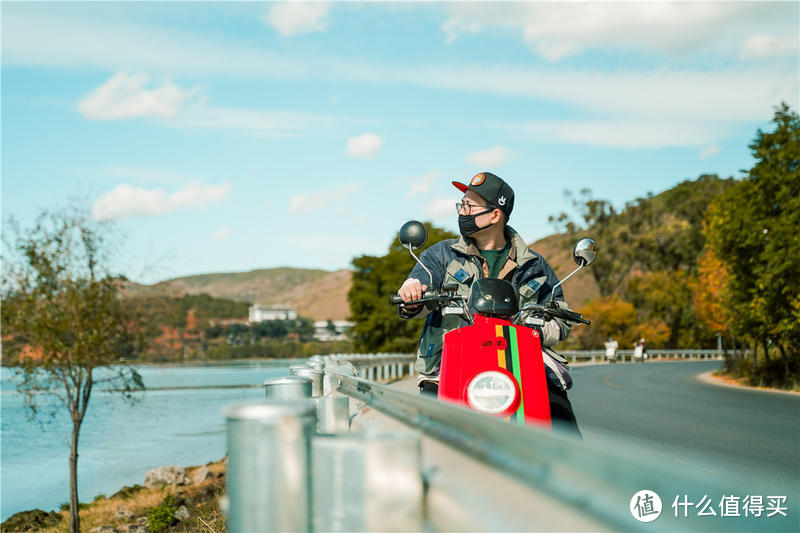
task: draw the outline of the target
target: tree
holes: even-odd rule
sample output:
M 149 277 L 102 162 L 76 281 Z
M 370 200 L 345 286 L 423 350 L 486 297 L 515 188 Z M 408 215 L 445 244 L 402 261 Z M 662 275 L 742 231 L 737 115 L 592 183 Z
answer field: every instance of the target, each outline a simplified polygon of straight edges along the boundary
M 708 245 L 716 257 L 723 259 L 727 266 L 727 280 L 724 298 L 731 317 L 731 326 L 739 337 L 749 338 L 756 346 L 761 345 L 768 360 L 770 343 L 780 352 L 782 361 L 781 384 L 790 385 L 800 372 L 800 349 L 797 344 L 800 331 L 800 239 L 800 117 L 784 103 L 776 108 L 773 120 L 774 132 L 758 131 L 755 140 L 749 145 L 756 162 L 746 178 L 731 188 L 712 205 L 706 220 L 706 234 Z
M 414 352 L 424 323 L 420 320 L 404 320 L 399 317 L 395 306 L 390 305 L 390 296 L 396 292 L 404 281 L 414 265 L 414 260 L 395 236 L 387 254 L 381 257 L 364 255 L 353 259 L 354 270 L 351 289 L 348 294 L 352 320 L 357 322 L 352 331 L 356 350 L 374 352 Z M 429 246 L 447 238 L 455 238 L 455 234 L 426 223 L 429 235 L 426 245 L 420 250 L 414 251 L 417 255 Z
M 137 317 L 131 314 L 118 296 L 120 281 L 107 271 L 109 226 L 105 223 L 93 221 L 85 208 L 72 207 L 68 209 L 42 212 L 33 228 L 22 231 L 13 219 L 8 222 L 13 235 L 4 258 L 2 321 L 6 364 L 12 364 L 17 390 L 24 395 L 32 417 L 39 415 L 43 393 L 56 396 L 69 413 L 72 423 L 69 469 L 70 532 L 76 533 L 80 530 L 77 473 L 79 432 L 95 387 L 118 391 L 133 401 L 132 392 L 144 386 L 136 369 L 120 362 L 141 350 L 143 341 Z

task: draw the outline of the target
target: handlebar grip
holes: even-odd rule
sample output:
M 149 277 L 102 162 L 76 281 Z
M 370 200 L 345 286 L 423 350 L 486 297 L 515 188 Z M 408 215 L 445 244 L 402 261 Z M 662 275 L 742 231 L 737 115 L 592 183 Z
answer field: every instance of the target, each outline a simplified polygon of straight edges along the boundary
M 395 294 L 391 296 L 391 303 L 392 305 L 396 305 L 402 303 L 402 298 L 397 294 Z

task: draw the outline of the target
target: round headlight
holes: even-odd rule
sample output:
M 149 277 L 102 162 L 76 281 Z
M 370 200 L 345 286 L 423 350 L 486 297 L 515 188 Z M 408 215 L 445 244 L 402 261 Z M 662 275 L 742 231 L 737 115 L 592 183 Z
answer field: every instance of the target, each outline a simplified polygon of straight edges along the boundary
M 469 405 L 478 412 L 490 414 L 498 414 L 508 409 L 514 401 L 516 396 L 516 388 L 511 378 L 506 374 L 496 371 L 486 371 L 475 376 L 469 384 L 467 391 L 467 397 Z

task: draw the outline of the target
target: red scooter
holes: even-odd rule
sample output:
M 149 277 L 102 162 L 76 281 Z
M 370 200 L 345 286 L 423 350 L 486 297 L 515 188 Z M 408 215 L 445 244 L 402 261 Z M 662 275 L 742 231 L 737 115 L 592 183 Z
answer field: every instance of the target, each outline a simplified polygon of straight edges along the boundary
M 484 278 L 473 282 L 469 296 L 457 294 L 458 284 L 445 284 L 439 289 L 428 289 L 421 299 L 403 303 L 398 295 L 392 296 L 392 303 L 398 305 L 424 304 L 431 310 L 441 309 L 442 313 L 462 316 L 469 325 L 445 333 L 441 363 L 438 397 L 445 401 L 467 406 L 478 412 L 505 418 L 514 423 L 550 426 L 551 421 L 548 392 L 539 331 L 527 326 L 543 326 L 546 320 L 558 318 L 574 323 L 590 324 L 580 314 L 560 307 L 553 299 L 552 291 L 544 304 L 529 304 L 519 310 L 516 291 L 508 281 L 492 278 Z M 399 236 L 402 244 L 429 274 L 432 286 L 432 275 L 412 252 L 426 243 L 428 230 L 420 222 L 410 221 L 402 227 Z M 591 238 L 583 238 L 576 243 L 572 255 L 579 267 L 555 286 L 553 290 L 578 271 L 594 261 L 597 251 L 596 243 Z

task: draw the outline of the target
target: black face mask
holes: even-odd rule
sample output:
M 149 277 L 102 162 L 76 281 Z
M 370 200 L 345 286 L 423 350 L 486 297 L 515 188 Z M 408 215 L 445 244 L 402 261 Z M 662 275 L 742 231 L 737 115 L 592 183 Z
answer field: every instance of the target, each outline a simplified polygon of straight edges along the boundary
M 462 236 L 466 238 L 475 233 L 492 225 L 492 223 L 484 227 L 480 227 L 475 223 L 476 217 L 491 212 L 491 210 L 487 210 L 480 213 L 469 215 L 459 215 L 458 218 L 459 229 Z

